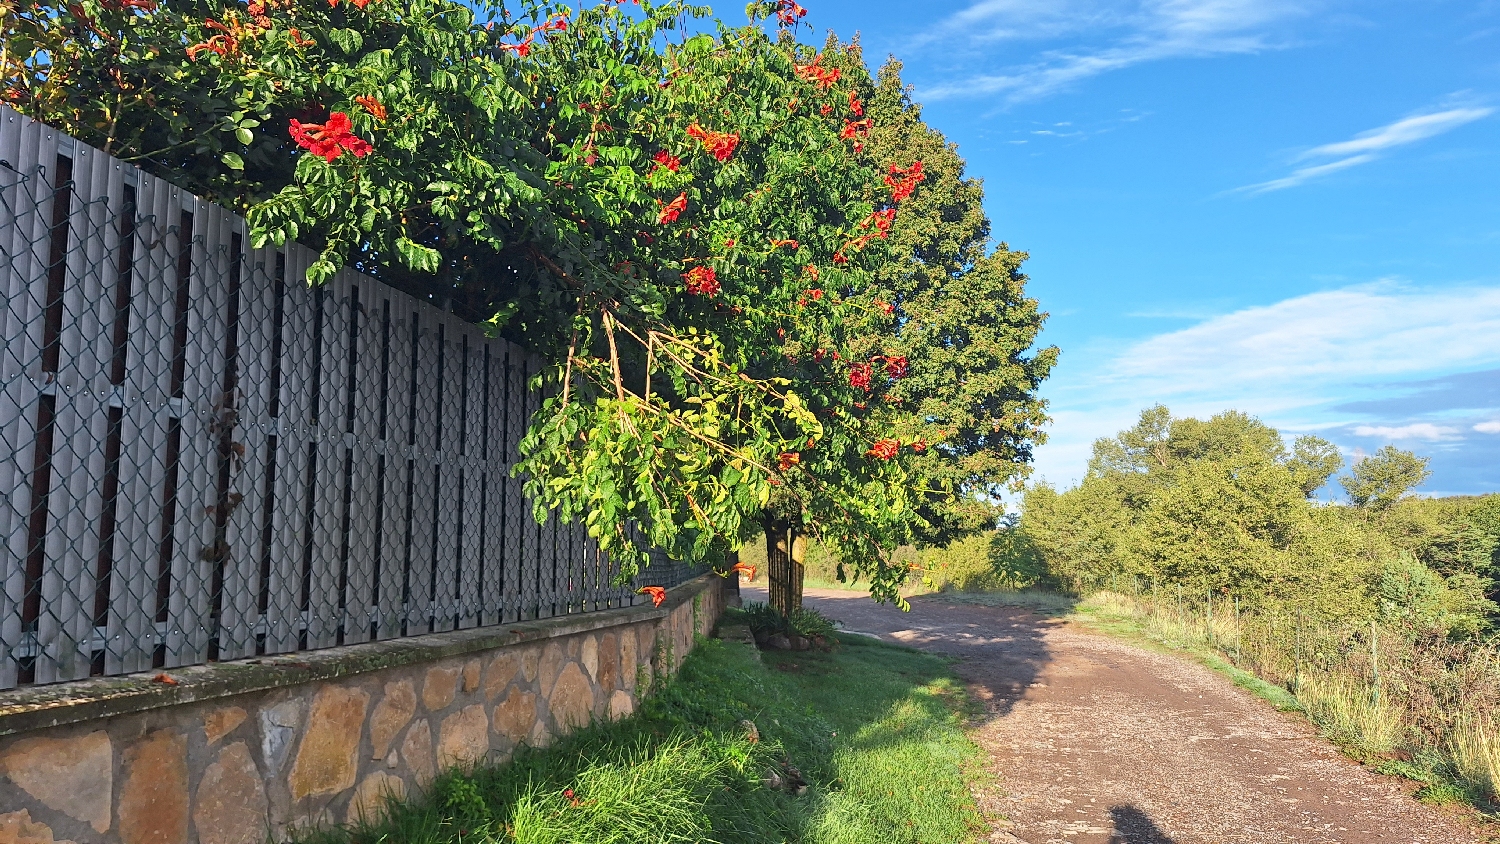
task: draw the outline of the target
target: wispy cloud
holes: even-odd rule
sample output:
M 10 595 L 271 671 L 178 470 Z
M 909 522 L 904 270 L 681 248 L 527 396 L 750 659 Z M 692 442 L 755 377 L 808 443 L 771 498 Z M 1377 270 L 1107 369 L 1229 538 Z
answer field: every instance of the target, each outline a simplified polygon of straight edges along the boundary
M 1355 436 L 1397 441 L 1402 440 L 1415 440 L 1438 441 L 1457 439 L 1459 435 L 1459 429 L 1451 426 L 1436 425 L 1431 423 L 1415 423 L 1402 426 L 1374 426 L 1364 425 L 1356 426 L 1351 430 Z
M 1281 178 L 1237 188 L 1233 192 L 1255 195 L 1294 187 L 1329 174 L 1377 160 L 1381 153 L 1433 137 L 1489 116 L 1496 110 L 1490 107 L 1462 107 L 1417 114 L 1359 134 L 1350 140 L 1320 145 L 1304 151 L 1294 157 L 1293 161 L 1305 161 L 1331 158 L 1335 160 L 1300 167 Z
M 1254 414 L 1287 431 L 1317 432 L 1354 446 L 1361 437 L 1428 443 L 1435 449 L 1472 449 L 1477 434 L 1500 434 L 1500 421 L 1486 422 L 1500 406 L 1492 402 L 1436 402 L 1427 408 L 1375 406 L 1375 402 L 1356 402 L 1410 392 L 1411 384 L 1455 380 L 1468 392 L 1483 390 L 1482 375 L 1500 365 L 1500 286 L 1426 288 L 1388 281 L 1308 294 L 1205 318 L 1190 326 L 1077 358 L 1099 360 L 1085 369 L 1071 369 L 1067 354 L 1044 391 L 1054 406 L 1049 442 L 1037 451 L 1037 473 L 1062 484 L 1082 476 L 1092 440 L 1128 427 L 1142 408 L 1161 401 L 1179 415 L 1207 415 L 1231 408 Z
M 1279 0 L 1137 0 L 1127 3 L 1098 0 L 1059 0 L 1048 4 L 1021 0 L 981 0 L 947 18 L 913 41 L 914 46 L 939 45 L 950 54 L 963 54 L 966 68 L 994 54 L 999 43 L 1029 42 L 1042 48 L 1028 60 L 923 88 L 926 100 L 1002 94 L 1012 102 L 1048 96 L 1091 77 L 1148 62 L 1177 58 L 1253 53 L 1282 45 L 1271 32 L 1273 25 L 1305 13 L 1307 5 Z

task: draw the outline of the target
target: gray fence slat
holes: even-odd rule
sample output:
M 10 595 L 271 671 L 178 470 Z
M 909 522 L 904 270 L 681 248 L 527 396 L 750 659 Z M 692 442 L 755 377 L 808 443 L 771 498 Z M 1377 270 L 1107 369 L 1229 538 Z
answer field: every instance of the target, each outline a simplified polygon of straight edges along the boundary
M 5 341 L 0 375 L 0 434 L 9 439 L 3 523 L 5 548 L 4 617 L 0 621 L 0 644 L 5 648 L 0 660 L 0 679 L 10 686 L 17 682 L 20 659 L 35 652 L 23 630 L 22 606 L 26 592 L 25 566 L 29 550 L 29 524 L 32 505 L 31 484 L 35 455 L 42 321 L 46 284 L 46 230 L 51 218 L 51 184 L 39 169 L 45 163 L 50 175 L 57 142 L 57 133 L 20 118 L 5 107 L 3 151 L 15 170 L 0 176 L 12 184 L 3 194 L 12 226 L 4 242 L 6 254 Z
M 380 286 L 350 271 L 351 290 L 355 293 L 357 328 L 350 331 L 353 350 L 352 396 L 353 420 L 345 424 L 350 428 L 345 456 L 350 466 L 347 554 L 348 586 L 346 594 L 345 642 L 368 641 L 377 609 L 372 599 L 375 588 L 374 556 L 380 520 L 376 511 L 379 458 L 383 446 L 378 425 L 381 394 L 382 333 L 380 315 L 384 299 Z
M 272 359 L 280 374 L 276 415 L 271 418 L 277 434 L 271 502 L 271 524 L 263 553 L 269 561 L 268 584 L 270 599 L 263 617 L 264 653 L 280 653 L 296 650 L 303 629 L 301 606 L 303 547 L 309 529 L 305 514 L 308 493 L 306 475 L 309 442 L 312 436 L 310 400 L 313 360 L 309 344 L 313 321 L 313 296 L 305 282 L 306 269 L 313 259 L 309 251 L 297 245 L 285 249 L 284 282 L 280 306 L 283 318 L 280 355 Z
M 237 415 L 233 441 L 240 447 L 232 459 L 229 506 L 225 529 L 226 560 L 219 632 L 219 658 L 227 660 L 254 655 L 261 622 L 258 604 L 262 555 L 262 529 L 268 508 L 275 505 L 267 496 L 266 484 L 271 430 L 269 414 L 274 319 L 276 250 L 269 248 L 249 250 L 248 232 L 240 228 L 246 249 L 241 272 L 237 334 Z
M 505 602 L 504 620 L 509 621 L 521 620 L 524 613 L 523 581 L 522 572 L 526 566 L 525 527 L 530 518 L 522 491 L 524 478 L 507 478 L 507 504 L 504 520 L 506 541 Z M 503 451 L 508 469 L 520 460 L 518 444 L 526 423 L 524 398 L 523 353 L 514 346 L 508 346 L 506 357 L 506 418 Z
M 505 378 L 504 360 L 505 348 L 501 341 L 490 341 L 484 345 L 484 362 L 482 428 L 478 433 L 477 457 L 485 467 L 485 490 L 482 512 L 483 539 L 479 554 L 484 564 L 480 587 L 479 624 L 500 623 L 502 619 L 505 555 L 503 536 L 504 498 L 507 470 L 503 447 Z
M 221 381 L 227 301 L 224 278 L 227 274 L 230 243 L 229 214 L 215 206 L 186 196 L 183 207 L 193 209 L 192 253 L 182 387 L 187 409 L 179 418 L 180 427 L 177 502 L 171 572 L 172 582 L 166 668 L 204 662 L 211 633 L 211 574 L 215 542 L 213 508 L 217 499 L 218 433 L 226 411 Z
M 106 673 L 126 673 L 150 668 L 157 637 L 153 614 L 156 600 L 155 574 L 162 528 L 160 523 L 165 479 L 165 372 L 168 358 L 162 353 L 161 339 L 170 340 L 169 321 L 163 318 L 174 302 L 166 228 L 171 186 L 153 177 L 137 173 L 135 247 L 125 352 L 125 377 L 121 389 L 121 445 L 113 572 L 107 630 Z
M 410 477 L 410 402 L 412 301 L 406 296 L 387 292 L 384 299 L 389 305 L 388 350 L 385 366 L 387 370 L 386 381 L 384 453 L 385 471 L 380 526 L 380 596 L 377 607 L 377 636 L 382 639 L 400 636 L 406 621 L 404 606 L 408 572 L 406 556 L 411 527 L 407 509 L 407 483 Z
M 481 623 L 487 597 L 484 593 L 485 549 L 486 526 L 484 516 L 490 470 L 484 454 L 485 418 L 484 394 L 487 344 L 481 331 L 454 318 L 450 324 L 460 332 L 458 348 L 463 352 L 462 366 L 459 371 L 465 387 L 461 407 L 464 422 L 462 438 L 455 441 L 456 451 L 460 451 L 463 470 L 461 494 L 462 510 L 462 526 L 457 557 L 458 569 L 456 612 L 458 627 L 471 627 Z
M 442 359 L 436 376 L 441 387 L 439 462 L 437 469 L 437 494 L 438 498 L 434 562 L 436 631 L 452 630 L 457 612 L 455 593 L 460 551 L 459 517 L 461 509 L 461 481 L 464 467 L 460 448 L 462 425 L 460 410 L 462 383 L 462 345 L 453 317 L 443 312 L 437 318 L 442 330 Z
M 346 276 L 338 275 L 313 297 L 322 312 L 321 338 L 318 351 L 320 359 L 317 402 L 314 412 L 316 423 L 315 443 L 316 469 L 313 475 L 313 505 L 310 525 L 310 571 L 307 618 L 307 648 L 329 647 L 337 644 L 339 624 L 339 553 L 341 541 L 341 512 L 344 486 L 343 469 L 343 414 L 345 407 L 348 328 L 349 287 Z
M 437 385 L 439 340 L 437 311 L 422 303 L 417 303 L 413 316 L 416 327 L 416 346 L 413 361 L 416 372 L 413 394 L 415 421 L 410 488 L 411 494 L 410 580 L 407 634 L 432 631 L 436 613 L 433 596 L 435 572 L 436 522 L 435 508 L 439 442 L 438 437 L 439 414 Z

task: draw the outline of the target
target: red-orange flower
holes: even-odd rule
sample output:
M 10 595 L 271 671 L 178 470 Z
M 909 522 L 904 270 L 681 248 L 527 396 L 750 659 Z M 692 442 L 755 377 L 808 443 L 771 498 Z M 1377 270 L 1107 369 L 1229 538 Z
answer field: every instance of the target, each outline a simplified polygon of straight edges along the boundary
M 861 228 L 867 228 L 874 227 L 879 237 L 887 238 L 896 213 L 895 207 L 872 213 L 860 224 Z
M 778 458 L 778 471 L 785 472 L 794 466 L 800 463 L 800 454 L 796 452 L 782 452 Z
M 872 128 L 872 120 L 868 118 L 860 120 L 847 120 L 840 134 L 840 139 L 849 140 L 858 137 L 868 136 Z
M 821 289 L 812 288 L 805 291 L 805 295 L 814 301 L 819 300 L 823 297 L 824 293 Z
M 898 454 L 900 445 L 899 441 L 888 438 L 884 438 L 876 441 L 871 448 L 865 454 L 869 457 L 873 457 L 884 460 L 889 460 L 893 458 Z
M 665 150 L 659 150 L 652 159 L 658 166 L 666 169 L 672 172 L 678 172 L 680 165 L 680 159 Z
M 852 366 L 848 378 L 850 386 L 869 392 L 871 388 L 871 382 L 873 371 L 870 363 L 859 363 Z
M 856 117 L 864 117 L 864 112 L 863 105 L 856 92 L 851 89 L 848 93 L 849 104 L 850 110 L 854 113 Z
M 712 297 L 718 294 L 721 288 L 713 268 L 705 266 L 698 266 L 688 271 L 684 276 L 687 291 L 692 294 Z
M 892 188 L 893 200 L 898 203 L 903 201 L 910 196 L 917 186 L 925 178 L 920 160 L 905 168 L 901 168 L 893 164 L 890 166 L 889 173 L 884 179 L 885 184 Z
M 374 117 L 378 120 L 384 121 L 388 115 L 387 109 L 377 98 L 371 95 L 363 95 L 354 98 L 354 102 L 358 104 Z
M 347 112 L 333 112 L 325 124 L 303 124 L 294 119 L 290 121 L 290 135 L 297 144 L 330 162 L 338 158 L 345 150 L 357 157 L 363 157 L 372 151 L 371 144 L 352 134 L 352 124 Z
M 786 246 L 796 250 L 799 246 L 799 242 L 794 239 L 773 239 L 771 243 L 772 249 Z
M 145 12 L 150 12 L 156 9 L 157 3 L 152 0 L 101 0 L 100 5 L 107 10 L 116 11 L 122 11 L 126 9 L 138 9 Z
M 721 133 L 703 129 L 698 123 L 694 122 L 687 130 L 687 134 L 691 137 L 700 140 L 708 151 L 720 162 L 726 161 L 732 156 L 739 141 L 739 135 L 732 133 Z
M 293 46 L 299 48 L 303 48 L 315 45 L 316 41 L 304 37 L 300 31 L 296 28 L 291 28 L 288 32 L 288 38 Z
M 821 66 L 822 56 L 818 56 L 810 65 L 795 65 L 795 71 L 799 77 L 814 82 L 821 90 L 826 90 L 839 80 L 842 72 L 836 68 L 825 68 Z
M 908 359 L 904 356 L 892 356 L 885 359 L 885 368 L 888 376 L 894 379 L 900 379 L 906 377 L 909 371 Z
M 729 568 L 728 573 L 737 573 L 746 574 L 748 580 L 754 581 L 757 569 L 756 571 L 756 566 L 742 562 L 738 562 Z
M 920 453 L 925 451 L 928 446 L 925 440 L 920 438 L 912 443 L 912 448 L 914 452 Z
M 813 265 L 808 265 L 803 267 L 803 271 L 806 273 L 815 281 L 819 279 L 819 271 L 817 267 Z
M 664 225 L 676 222 L 679 217 L 687 208 L 687 198 L 685 192 L 681 192 L 677 198 L 665 204 L 658 200 L 660 208 L 658 219 L 659 224 Z
M 660 586 L 645 586 L 637 590 L 638 594 L 644 594 L 650 596 L 654 606 L 659 606 L 665 601 L 665 588 Z
M 885 314 L 890 315 L 894 312 L 894 305 L 878 299 L 872 303 Z
M 792 0 L 778 0 L 776 8 L 776 15 L 781 26 L 794 26 L 799 19 L 806 16 L 807 10 Z

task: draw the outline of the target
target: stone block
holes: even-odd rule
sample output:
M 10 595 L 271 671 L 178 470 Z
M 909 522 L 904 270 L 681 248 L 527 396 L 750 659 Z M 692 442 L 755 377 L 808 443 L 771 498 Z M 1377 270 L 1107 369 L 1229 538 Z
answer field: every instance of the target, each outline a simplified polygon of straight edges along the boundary
M 428 712 L 437 713 L 451 704 L 455 697 L 460 670 L 456 667 L 434 667 L 427 670 L 423 683 L 422 700 Z
M 520 680 L 523 672 L 523 658 L 521 653 L 506 649 L 492 659 L 485 670 L 483 680 L 483 691 L 485 702 L 492 702 L 509 686 L 512 680 Z
M 269 822 L 269 807 L 262 776 L 248 746 L 243 742 L 235 742 L 225 746 L 214 762 L 205 769 L 197 789 L 193 812 L 193 820 L 199 844 L 262 844 L 266 839 Z
M 424 788 L 434 779 L 436 771 L 434 758 L 432 737 L 430 723 L 425 719 L 417 719 L 409 728 L 401 749 L 401 755 L 419 788 Z
M 437 753 L 437 765 L 439 770 L 457 767 L 468 770 L 487 756 L 489 749 L 489 722 L 483 706 L 475 703 L 447 716 L 440 725 Z
M 595 701 L 593 687 L 578 665 L 570 662 L 562 670 L 548 697 L 548 706 L 553 718 L 554 725 L 559 732 L 588 725 L 594 712 Z
M 620 649 L 618 637 L 612 632 L 608 632 L 601 636 L 598 648 L 599 659 L 597 681 L 602 693 L 607 695 L 611 691 L 619 687 L 620 667 Z
M 591 680 L 597 679 L 599 666 L 599 640 L 592 634 L 588 634 L 582 639 L 580 659 L 581 663 Z
M 406 794 L 405 781 L 399 777 L 382 771 L 375 771 L 364 778 L 358 786 L 347 810 L 345 822 L 350 825 L 357 825 L 361 823 L 376 823 L 385 814 L 389 800 L 402 800 Z
M 638 637 L 634 629 L 627 628 L 620 633 L 620 661 L 622 678 L 626 687 L 630 687 L 634 684 L 638 662 Z
M 172 730 L 165 729 L 152 732 L 125 749 L 123 756 L 125 779 L 120 791 L 118 809 L 118 833 L 123 844 L 182 844 L 187 841 L 189 816 L 189 794 L 186 738 Z
M 319 690 L 313 702 L 305 731 L 294 761 L 288 782 L 292 799 L 297 802 L 311 795 L 334 794 L 353 787 L 358 770 L 359 745 L 370 696 L 364 690 L 329 684 Z
M 216 743 L 226 735 L 234 730 L 247 719 L 247 713 L 241 707 L 235 706 L 216 708 L 204 716 L 204 729 L 207 742 L 210 746 Z
M 541 691 L 544 697 L 550 697 L 552 687 L 558 678 L 566 659 L 566 655 L 562 644 L 555 639 L 547 643 L 543 649 L 540 659 L 539 672 Z
M 513 687 L 510 694 L 500 703 L 495 706 L 492 719 L 493 731 L 511 741 L 518 743 L 523 741 L 537 718 L 536 695 Z
M 31 820 L 28 809 L 19 811 L 0 814 L 0 844 L 75 844 L 71 841 L 55 839 L 52 829 L 43 823 Z
M 609 698 L 609 716 L 611 720 L 618 720 L 632 714 L 635 706 L 633 697 L 624 690 L 616 690 Z
M 523 674 L 526 682 L 535 682 L 539 673 L 539 663 L 541 652 L 539 647 L 532 646 L 524 648 L 521 652 Z
M 262 709 L 259 714 L 262 738 L 262 760 L 266 764 L 268 776 L 274 777 L 282 771 L 293 742 L 301 725 L 305 706 L 302 698 L 291 698 Z
M 0 771 L 39 802 L 76 820 L 90 824 L 96 832 L 102 833 L 110 829 L 114 762 L 111 742 L 107 733 L 101 730 L 66 738 L 23 738 L 9 745 L 0 756 Z
M 481 673 L 481 662 L 476 658 L 465 663 L 462 670 L 462 691 L 465 693 L 471 693 L 479 688 Z
M 395 738 L 416 713 L 417 702 L 413 684 L 408 678 L 385 683 L 382 697 L 372 713 L 370 727 L 373 759 L 381 759 L 387 755 Z

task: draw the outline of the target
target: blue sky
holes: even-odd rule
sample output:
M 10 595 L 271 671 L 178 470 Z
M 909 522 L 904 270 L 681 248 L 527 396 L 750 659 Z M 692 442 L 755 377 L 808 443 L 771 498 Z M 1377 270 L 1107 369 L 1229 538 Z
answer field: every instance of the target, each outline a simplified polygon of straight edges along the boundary
M 1291 433 L 1318 433 L 1357 457 L 1389 442 L 1433 458 L 1428 494 L 1500 492 L 1500 1 L 1380 0 L 1291 3 L 1278 0 L 1002 0 L 911 2 L 813 0 L 808 18 L 817 41 L 828 27 L 847 38 L 858 30 L 871 63 L 897 55 L 930 123 L 946 133 L 984 182 L 996 237 L 1030 253 L 1031 290 L 1051 314 L 1043 341 L 1063 348 L 1061 363 L 1043 392 L 1052 403 L 1051 441 L 1037 453 L 1037 474 L 1063 486 L 1082 476 L 1092 440 L 1130 425 L 1142 407 L 1160 401 L 1182 416 L 1239 408 Z

